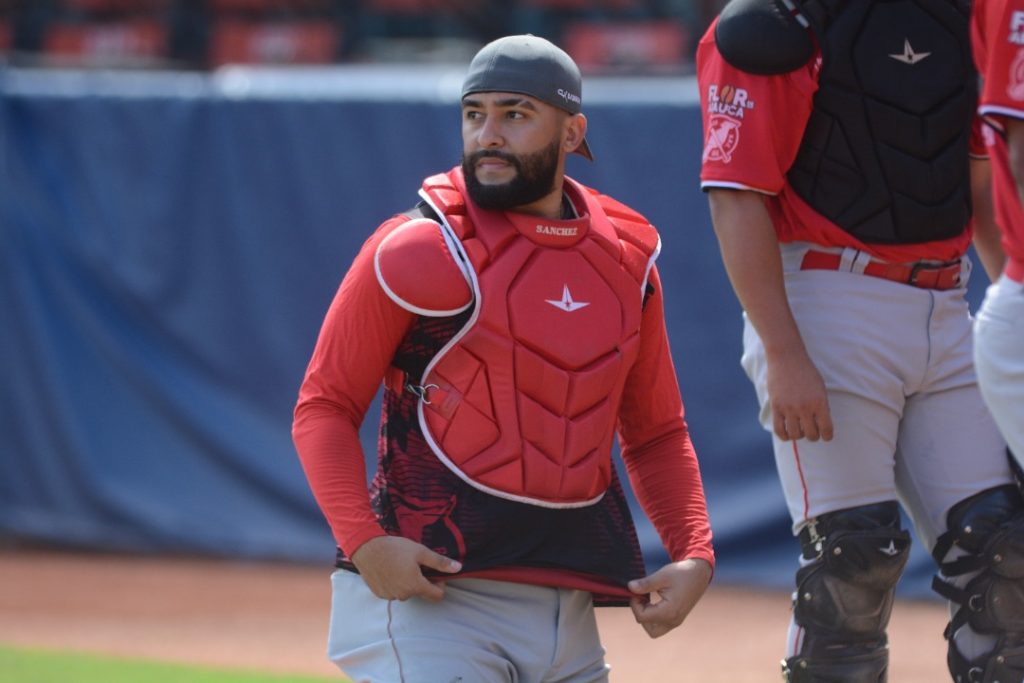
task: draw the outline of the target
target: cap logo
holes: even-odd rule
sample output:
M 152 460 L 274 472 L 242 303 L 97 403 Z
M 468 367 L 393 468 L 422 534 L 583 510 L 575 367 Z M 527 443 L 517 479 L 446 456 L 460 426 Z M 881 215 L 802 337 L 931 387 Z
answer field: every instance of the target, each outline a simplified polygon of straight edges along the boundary
M 558 95 L 564 99 L 573 102 L 577 104 L 581 104 L 581 100 L 580 96 L 574 94 L 564 89 L 560 88 L 557 91 Z

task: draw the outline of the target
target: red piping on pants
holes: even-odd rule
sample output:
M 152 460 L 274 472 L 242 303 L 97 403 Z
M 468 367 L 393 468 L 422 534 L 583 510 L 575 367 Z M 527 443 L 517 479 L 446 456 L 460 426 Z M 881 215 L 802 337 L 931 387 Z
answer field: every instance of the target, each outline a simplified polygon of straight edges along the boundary
M 803 516 L 804 521 L 807 521 L 809 512 L 809 502 L 808 489 L 801 464 L 800 455 L 795 439 L 792 443 L 793 452 L 803 492 L 803 501 L 804 505 Z

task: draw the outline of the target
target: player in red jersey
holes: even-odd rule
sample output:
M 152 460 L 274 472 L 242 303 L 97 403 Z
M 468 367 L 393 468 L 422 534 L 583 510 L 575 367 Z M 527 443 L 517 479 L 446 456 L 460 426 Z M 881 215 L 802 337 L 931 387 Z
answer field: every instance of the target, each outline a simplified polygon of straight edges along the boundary
M 1002 230 L 1002 244 L 1006 259 L 1001 276 L 988 290 L 975 324 L 975 358 L 982 392 L 1012 452 L 1024 454 L 1024 209 L 1021 204 L 1024 185 L 1024 2 L 977 0 L 974 5 L 972 36 L 976 63 L 984 81 L 978 110 L 992 129 L 987 137 L 993 166 L 992 175 L 996 221 Z
M 635 211 L 564 176 L 565 155 L 576 151 L 590 158 L 578 68 L 562 50 L 534 36 L 511 36 L 486 45 L 471 62 L 462 97 L 463 164 L 424 181 L 418 206 L 381 224 L 356 257 L 327 313 L 296 407 L 293 434 L 304 471 L 339 545 L 328 649 L 331 659 L 356 680 L 435 683 L 439 681 L 607 681 L 607 673 L 592 604 L 631 604 L 637 619 L 653 638 L 679 625 L 705 590 L 713 568 L 711 535 L 696 456 L 689 437 L 664 324 L 661 284 L 654 263 L 661 245 L 656 230 Z M 628 505 L 610 457 L 616 433 L 633 490 L 667 547 L 672 562 L 647 577 Z M 383 378 L 385 387 L 378 467 L 369 496 L 358 428 Z
M 757 390 L 763 427 L 772 432 L 776 463 L 802 552 L 783 672 L 789 682 L 877 683 L 888 678 L 887 628 L 896 584 L 906 563 L 911 536 L 901 527 L 900 502 L 941 569 L 933 586 L 952 602 L 948 662 L 955 681 L 1020 680 L 1024 674 L 1020 621 L 1023 572 L 1004 580 L 1002 559 L 1021 565 L 1021 503 L 1002 440 L 978 390 L 972 359 L 971 322 L 964 292 L 971 265 L 965 254 L 972 240 L 971 203 L 983 218 L 988 165 L 973 118 L 976 83 L 971 61 L 966 3 L 951 0 L 924 3 L 905 0 L 825 3 L 812 0 L 732 0 L 702 39 L 696 55 L 705 129 L 702 177 L 726 269 L 745 313 L 743 366 Z M 999 269 L 998 236 L 990 221 L 980 219 L 972 236 L 990 275 Z

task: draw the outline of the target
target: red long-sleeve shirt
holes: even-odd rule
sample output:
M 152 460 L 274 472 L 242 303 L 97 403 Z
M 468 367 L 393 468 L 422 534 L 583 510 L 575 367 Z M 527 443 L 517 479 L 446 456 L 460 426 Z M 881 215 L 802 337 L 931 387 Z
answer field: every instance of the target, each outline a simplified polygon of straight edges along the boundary
M 580 510 L 554 510 L 503 500 L 472 489 L 449 473 L 425 445 L 415 413 L 415 395 L 386 388 L 378 470 L 371 493 L 367 495 L 365 461 L 357 432 L 383 378 L 419 358 L 424 364 L 462 324 L 465 318 L 423 318 L 400 307 L 389 298 L 376 279 L 373 257 L 382 239 L 405 220 L 399 216 L 382 225 L 365 243 L 345 277 L 327 313 L 299 395 L 293 428 L 294 440 L 309 483 L 344 555 L 350 556 L 367 540 L 388 533 L 405 535 L 464 562 L 464 574 L 579 588 L 622 598 L 629 595 L 623 583 L 644 573 L 632 523 L 617 479 L 601 502 Z M 621 452 L 634 492 L 664 542 L 672 559 L 700 558 L 714 564 L 710 529 L 698 464 L 688 432 L 664 324 L 661 287 L 656 270 L 649 279 L 653 291 L 646 302 L 641 325 L 641 350 L 626 382 L 618 423 Z

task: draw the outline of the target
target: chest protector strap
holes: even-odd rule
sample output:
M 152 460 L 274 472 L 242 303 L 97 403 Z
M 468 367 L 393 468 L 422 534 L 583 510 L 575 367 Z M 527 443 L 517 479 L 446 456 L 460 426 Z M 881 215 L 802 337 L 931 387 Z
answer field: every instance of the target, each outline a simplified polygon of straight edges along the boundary
M 565 188 L 587 215 L 574 221 L 547 221 L 535 217 L 482 210 L 465 202 L 461 168 L 450 172 L 426 179 L 420 194 L 441 218 L 457 257 L 466 263 L 474 299 L 469 321 L 429 363 L 419 384 L 426 390 L 418 406 L 419 423 L 432 450 L 454 473 L 478 489 L 503 498 L 551 508 L 583 507 L 599 501 L 612 480 L 611 448 L 624 384 L 638 352 L 643 299 L 649 273 L 661 245 L 656 232 L 640 214 L 567 178 Z
M 971 123 L 975 106 L 976 80 L 970 52 L 967 3 L 960 0 L 896 0 L 885 2 L 866 2 L 851 0 L 805 0 L 797 3 L 819 43 L 823 55 L 818 89 L 799 153 L 787 176 L 796 193 L 817 211 L 865 243 L 917 243 L 953 237 L 964 230 L 971 215 L 968 154 Z

